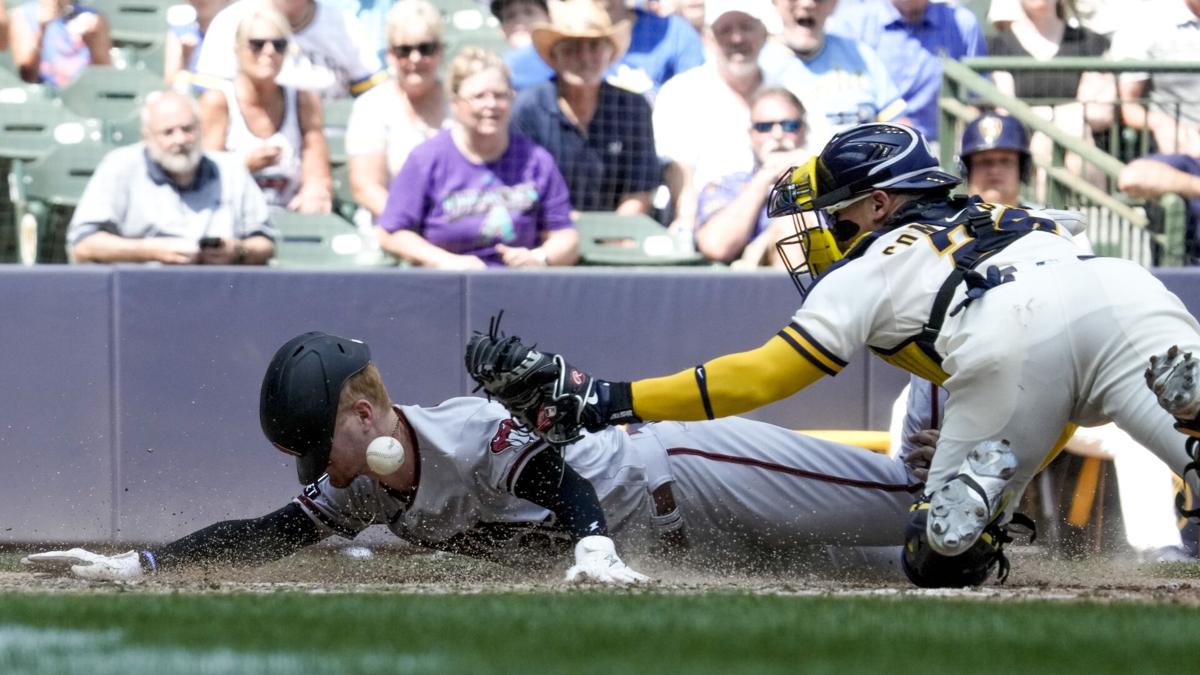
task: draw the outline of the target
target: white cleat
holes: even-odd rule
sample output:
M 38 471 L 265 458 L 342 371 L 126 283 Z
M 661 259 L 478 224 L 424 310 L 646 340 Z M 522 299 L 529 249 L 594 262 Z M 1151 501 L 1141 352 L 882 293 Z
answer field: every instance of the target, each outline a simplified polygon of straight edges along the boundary
M 956 476 L 935 491 L 931 498 L 926 534 L 931 547 L 941 555 L 956 556 L 971 548 L 992 519 L 1017 466 L 1017 460 L 1007 440 L 985 442 L 971 450 Z
M 1183 352 L 1176 346 L 1172 346 L 1163 354 L 1150 356 L 1150 365 L 1145 372 L 1146 383 L 1157 398 L 1159 405 L 1172 415 L 1183 421 L 1192 421 L 1200 411 L 1200 359 L 1195 358 L 1191 352 Z

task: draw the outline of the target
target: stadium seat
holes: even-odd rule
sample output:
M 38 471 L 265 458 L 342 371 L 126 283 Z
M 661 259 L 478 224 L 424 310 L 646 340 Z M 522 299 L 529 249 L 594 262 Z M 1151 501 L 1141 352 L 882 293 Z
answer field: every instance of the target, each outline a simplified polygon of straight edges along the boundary
M 12 179 L 18 227 L 16 231 L 29 233 L 28 242 L 23 242 L 21 255 L 27 262 L 50 263 L 68 263 L 65 241 L 67 227 L 87 183 L 100 161 L 114 146 L 95 141 L 57 147 L 45 156 L 27 164 L 20 162 L 14 164 Z M 27 250 L 34 245 L 36 250 Z
M 68 109 L 59 100 L 43 99 L 29 99 L 19 103 L 0 102 L 0 158 L 30 160 L 43 156 L 59 145 L 68 145 L 90 140 L 100 140 L 101 130 L 98 122 L 86 119 Z
M 271 221 L 280 231 L 271 265 L 292 268 L 334 268 L 395 266 L 395 260 L 367 243 L 354 225 L 336 214 L 304 214 L 278 209 L 272 209 Z
M 166 11 L 171 5 L 180 4 L 179 0 L 91 0 L 88 4 L 98 10 L 108 21 L 114 45 L 144 48 L 152 46 L 165 40 L 167 30 Z
M 334 202 L 334 210 L 344 218 L 351 221 L 358 208 L 351 189 L 348 165 L 334 166 L 332 173 L 333 194 Z
M 123 70 L 108 66 L 91 66 L 61 92 L 61 98 L 68 107 L 79 114 L 109 122 L 124 120 L 138 113 L 147 94 L 164 89 L 161 75 L 135 69 Z
M 575 225 L 580 237 L 580 265 L 637 266 L 701 265 L 708 263 L 702 256 L 694 251 L 677 251 L 673 241 L 664 227 L 646 215 L 626 216 L 610 212 L 584 212 L 579 214 Z
M 345 164 L 348 160 L 345 150 L 344 136 L 354 101 L 352 98 L 339 98 L 322 101 L 325 131 L 329 150 L 331 165 L 335 167 Z

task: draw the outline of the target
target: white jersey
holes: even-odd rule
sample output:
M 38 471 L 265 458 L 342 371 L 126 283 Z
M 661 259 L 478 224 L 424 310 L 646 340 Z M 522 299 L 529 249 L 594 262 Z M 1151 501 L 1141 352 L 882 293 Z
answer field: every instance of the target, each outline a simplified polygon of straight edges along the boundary
M 377 45 L 370 44 L 363 28 L 353 13 L 318 1 L 313 19 L 301 30 L 293 35 L 293 46 L 276 81 L 281 85 L 318 92 L 322 98 L 336 98 L 359 94 L 387 78 L 377 55 Z M 212 21 L 201 46 L 196 68 L 198 75 L 225 80 L 232 79 L 238 71 L 236 32 L 239 23 L 257 0 L 239 0 L 219 12 Z M 200 80 L 204 86 L 216 86 Z
M 592 434 L 565 449 L 565 460 L 594 486 L 605 512 L 610 534 L 626 550 L 649 551 L 671 525 L 654 516 L 651 493 L 670 482 L 690 548 L 701 556 L 814 544 L 899 545 L 913 495 L 920 488 L 900 462 L 885 456 L 807 436 L 760 422 L 731 418 L 707 422 L 647 424 L 630 436 L 616 428 Z M 433 548 L 510 560 L 532 552 L 567 553 L 572 542 L 548 510 L 513 495 L 512 490 L 528 459 L 547 448 L 541 440 L 515 428 L 503 406 L 476 398 L 455 398 L 433 408 L 398 406 L 415 434 L 420 465 L 416 492 L 410 503 L 368 477 L 360 476 L 344 489 L 333 488 L 324 477 L 295 500 L 324 532 L 351 538 L 371 524 L 384 524 L 402 539 Z

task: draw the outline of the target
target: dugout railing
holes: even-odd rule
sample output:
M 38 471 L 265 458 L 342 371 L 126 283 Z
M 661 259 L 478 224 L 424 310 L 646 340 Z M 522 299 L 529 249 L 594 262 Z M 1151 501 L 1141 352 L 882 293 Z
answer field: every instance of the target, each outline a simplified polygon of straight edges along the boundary
M 1126 196 L 1117 189 L 1118 176 L 1126 164 L 1122 159 L 1073 134 L 1034 111 L 1035 105 L 1052 105 L 1066 101 L 1021 100 L 1003 93 L 986 75 L 993 72 L 1043 72 L 1068 71 L 1118 74 L 1125 72 L 1188 72 L 1200 75 L 1200 62 L 1114 62 L 1096 58 L 1067 57 L 1044 61 L 1015 57 L 980 57 L 961 60 L 943 59 L 943 79 L 939 107 L 939 153 L 944 168 L 958 172 L 957 148 L 963 127 L 983 109 L 1001 109 L 1021 121 L 1030 131 L 1044 135 L 1052 143 L 1048 157 L 1033 156 L 1041 185 L 1035 185 L 1028 196 L 1052 208 L 1073 208 L 1089 215 L 1089 238 L 1099 254 L 1131 259 L 1147 266 L 1177 266 L 1185 264 L 1186 209 L 1182 197 L 1171 193 L 1149 202 Z M 1120 122 L 1120 100 L 1086 102 L 1113 106 L 1114 123 L 1107 133 L 1105 146 L 1116 149 L 1133 146 L 1143 155 L 1148 143 L 1146 134 L 1133 134 L 1132 139 Z

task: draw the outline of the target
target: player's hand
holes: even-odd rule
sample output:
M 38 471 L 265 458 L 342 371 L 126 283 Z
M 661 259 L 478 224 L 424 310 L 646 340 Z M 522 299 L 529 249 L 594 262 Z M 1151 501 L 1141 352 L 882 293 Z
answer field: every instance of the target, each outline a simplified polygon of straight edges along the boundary
M 650 578 L 629 568 L 616 554 L 613 541 L 608 537 L 595 535 L 582 538 L 575 547 L 576 564 L 567 571 L 565 580 L 569 583 L 595 582 L 620 585 L 635 583 L 648 582 Z
M 927 480 L 930 466 L 940 434 L 937 429 L 926 429 L 911 435 L 908 440 L 913 444 L 912 449 L 905 455 L 904 460 L 910 471 L 916 478 L 922 481 Z
M 107 556 L 94 553 L 81 548 L 75 548 L 65 551 L 53 551 L 32 554 L 21 559 L 21 563 L 29 567 L 34 571 L 61 574 L 70 573 L 77 577 L 90 580 L 113 581 L 133 579 L 143 574 L 138 552 L 132 550 L 116 556 Z

